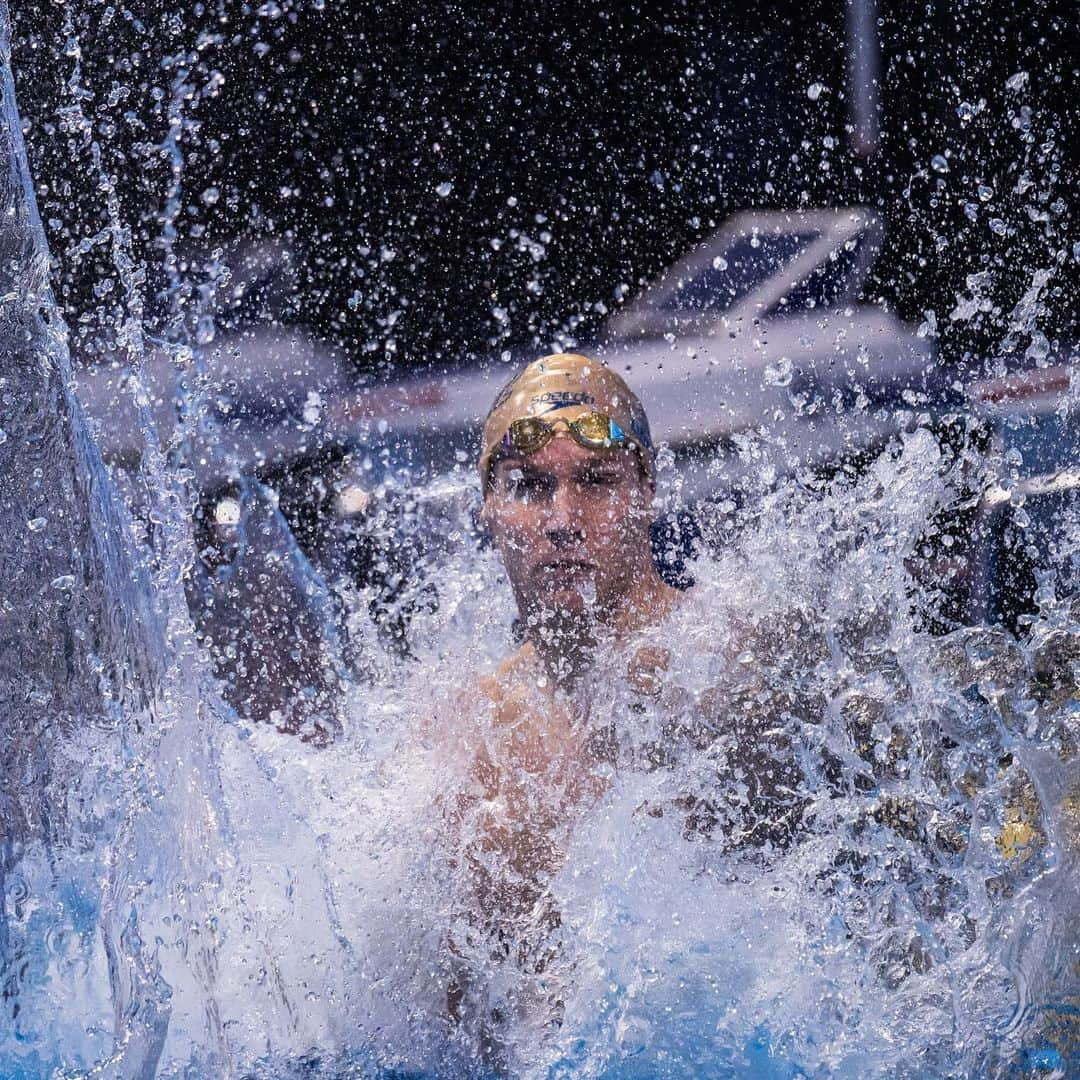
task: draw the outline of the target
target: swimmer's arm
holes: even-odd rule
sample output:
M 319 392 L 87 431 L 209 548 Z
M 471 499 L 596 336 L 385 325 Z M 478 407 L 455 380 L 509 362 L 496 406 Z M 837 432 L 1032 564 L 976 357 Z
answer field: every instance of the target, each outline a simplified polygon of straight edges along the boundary
M 687 832 L 720 839 L 735 848 L 754 847 L 768 843 L 786 847 L 798 834 L 808 802 L 804 774 L 799 764 L 789 729 L 791 719 L 784 702 L 759 691 L 748 694 L 731 687 L 710 687 L 695 698 L 687 693 L 677 736 L 690 742 L 698 753 L 706 756 L 708 767 L 695 775 L 711 778 L 680 800 L 680 808 L 687 813 Z

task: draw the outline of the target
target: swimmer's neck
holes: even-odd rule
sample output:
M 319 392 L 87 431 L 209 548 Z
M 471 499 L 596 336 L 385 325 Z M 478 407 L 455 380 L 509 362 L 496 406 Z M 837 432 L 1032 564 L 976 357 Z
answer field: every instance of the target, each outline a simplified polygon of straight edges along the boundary
M 640 583 L 618 608 L 598 618 L 583 618 L 580 614 L 556 616 L 555 620 L 534 622 L 526 632 L 526 644 L 530 646 L 548 678 L 550 687 L 572 692 L 580 679 L 591 670 L 598 647 L 606 645 L 617 646 L 635 632 L 663 621 L 675 606 L 681 594 L 678 590 L 666 584 L 656 572 L 641 576 Z

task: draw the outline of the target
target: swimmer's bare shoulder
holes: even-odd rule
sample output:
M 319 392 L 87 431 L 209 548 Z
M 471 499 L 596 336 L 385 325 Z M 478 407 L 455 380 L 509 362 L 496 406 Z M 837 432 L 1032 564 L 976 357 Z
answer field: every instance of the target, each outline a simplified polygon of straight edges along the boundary
M 477 721 L 493 722 L 496 727 L 503 725 L 514 710 L 513 706 L 522 704 L 530 687 L 535 687 L 538 662 L 536 650 L 532 644 L 525 643 L 501 662 L 493 672 L 472 671 L 466 674 L 447 692 L 436 711 L 421 722 L 421 734 L 425 741 L 440 750 L 469 753 L 479 735 Z

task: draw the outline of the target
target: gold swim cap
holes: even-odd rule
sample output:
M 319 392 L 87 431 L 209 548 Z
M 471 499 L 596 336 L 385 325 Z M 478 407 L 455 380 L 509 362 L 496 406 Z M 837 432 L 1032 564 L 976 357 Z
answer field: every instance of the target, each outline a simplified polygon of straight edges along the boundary
M 541 417 L 548 422 L 558 419 L 570 421 L 593 411 L 605 414 L 627 434 L 628 441 L 637 449 L 648 478 L 652 481 L 654 474 L 654 453 L 647 417 L 640 401 L 619 375 L 599 362 L 579 354 L 561 353 L 544 357 L 529 364 L 503 387 L 495 400 L 484 424 L 479 468 L 484 496 L 488 491 L 493 457 L 514 420 L 529 417 Z

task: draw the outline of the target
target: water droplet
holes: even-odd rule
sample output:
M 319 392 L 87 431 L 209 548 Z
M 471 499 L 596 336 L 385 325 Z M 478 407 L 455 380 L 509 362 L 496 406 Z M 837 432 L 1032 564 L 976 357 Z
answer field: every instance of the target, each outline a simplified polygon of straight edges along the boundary
M 723 256 L 718 256 L 713 259 L 712 263 L 713 269 L 720 271 L 726 270 L 729 264 Z
M 1044 333 L 1035 330 L 1032 334 L 1031 341 L 1025 353 L 1025 357 L 1034 360 L 1038 366 L 1044 365 L 1050 353 L 1051 349 L 1050 343 Z
M 812 101 L 817 101 L 825 89 L 824 85 L 818 82 L 814 82 L 808 85 L 806 93 L 808 98 Z
M 1021 71 L 1014 74 L 1007 79 L 1004 86 L 1010 91 L 1016 92 L 1022 89 L 1026 84 L 1029 77 L 1028 72 Z
M 6 432 L 2 429 L 0 429 L 0 445 L 4 444 L 7 440 L 8 437 Z
M 985 202 L 989 201 L 994 196 L 994 191 L 991 186 L 984 184 L 979 184 L 977 188 L 977 193 L 980 201 Z
M 56 578 L 51 581 L 51 588 L 60 590 L 72 588 L 75 584 L 76 578 L 72 575 L 64 575 Z
M 317 391 L 309 390 L 307 394 L 302 413 L 303 422 L 310 425 L 318 424 L 320 419 L 323 403 L 321 396 Z
M 966 102 L 962 102 L 957 109 L 957 115 L 963 123 L 967 123 L 975 116 L 977 111 L 973 104 Z
M 48 518 L 41 516 L 29 520 L 27 523 L 27 528 L 32 532 L 38 532 L 45 528 L 48 523 Z
M 445 181 L 436 186 L 435 193 L 441 198 L 447 197 L 453 189 L 453 184 L 449 181 Z
M 595 581 L 588 579 L 575 584 L 576 590 L 586 605 L 590 607 L 596 605 L 597 591 Z
M 214 519 L 217 524 L 227 526 L 237 526 L 241 520 L 242 510 L 241 503 L 236 499 L 228 497 L 220 500 L 214 508 Z
M 767 366 L 765 370 L 765 384 L 783 387 L 790 385 L 793 373 L 792 361 L 786 357 L 781 357 L 776 364 Z
M 997 235 L 1005 235 L 1007 231 L 1006 223 L 1000 218 L 992 218 L 989 223 L 990 230 Z
M 949 163 L 946 157 L 942 154 L 938 154 L 933 156 L 930 163 L 932 169 L 936 172 L 943 174 L 949 172 Z

